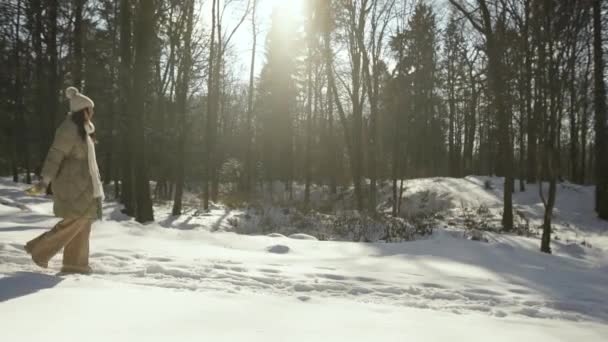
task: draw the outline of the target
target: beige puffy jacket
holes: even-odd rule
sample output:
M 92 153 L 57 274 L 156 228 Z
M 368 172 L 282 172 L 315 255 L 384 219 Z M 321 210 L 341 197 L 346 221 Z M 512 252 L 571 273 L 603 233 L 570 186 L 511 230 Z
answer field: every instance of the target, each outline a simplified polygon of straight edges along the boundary
M 54 140 L 46 158 L 41 174 L 45 182 L 51 182 L 54 200 L 54 215 L 63 218 L 71 218 L 86 217 L 92 219 L 99 219 L 100 200 L 93 197 L 93 189 L 87 156 L 87 143 L 79 136 L 77 125 L 71 120 L 71 115 L 67 115 L 65 119 L 56 131 Z

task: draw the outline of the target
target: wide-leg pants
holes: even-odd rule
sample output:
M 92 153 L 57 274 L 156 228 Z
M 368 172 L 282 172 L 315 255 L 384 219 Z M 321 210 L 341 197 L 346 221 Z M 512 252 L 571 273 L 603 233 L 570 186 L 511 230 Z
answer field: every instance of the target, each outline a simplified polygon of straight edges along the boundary
M 91 227 L 93 220 L 89 218 L 76 218 L 72 219 L 65 219 L 56 224 L 50 231 L 44 233 L 27 243 L 25 247 L 26 251 L 31 255 L 34 262 L 38 265 L 45 268 L 48 267 L 49 260 L 53 257 L 63 248 L 63 263 L 62 272 L 77 273 L 90 273 L 91 269 L 89 266 L 89 239 Z

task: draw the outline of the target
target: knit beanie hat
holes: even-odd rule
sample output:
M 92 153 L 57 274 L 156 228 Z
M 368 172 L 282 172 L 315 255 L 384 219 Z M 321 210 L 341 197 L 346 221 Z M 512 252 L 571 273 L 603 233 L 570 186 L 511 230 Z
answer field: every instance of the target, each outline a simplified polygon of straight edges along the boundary
M 65 96 L 69 99 L 70 103 L 70 112 L 77 112 L 88 107 L 93 108 L 95 103 L 88 97 L 80 93 L 78 89 L 74 87 L 68 87 L 65 91 Z

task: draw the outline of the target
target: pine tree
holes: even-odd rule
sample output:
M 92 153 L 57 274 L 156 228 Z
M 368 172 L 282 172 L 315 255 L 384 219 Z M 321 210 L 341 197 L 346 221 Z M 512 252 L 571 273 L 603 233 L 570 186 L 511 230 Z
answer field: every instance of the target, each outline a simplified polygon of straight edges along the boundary
M 261 72 L 258 88 L 259 113 L 261 128 L 260 137 L 262 148 L 261 155 L 265 177 L 272 190 L 272 182 L 276 180 L 283 180 L 287 189 L 294 175 L 292 174 L 293 156 L 294 109 L 296 97 L 295 70 L 296 64 L 296 44 L 294 27 L 284 21 L 279 11 L 274 11 L 272 18 L 271 27 L 266 42 L 266 62 Z

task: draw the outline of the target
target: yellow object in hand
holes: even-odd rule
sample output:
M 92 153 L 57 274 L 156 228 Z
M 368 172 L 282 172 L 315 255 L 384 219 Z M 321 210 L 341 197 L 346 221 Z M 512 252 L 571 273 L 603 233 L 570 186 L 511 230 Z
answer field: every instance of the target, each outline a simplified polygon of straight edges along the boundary
M 34 186 L 26 190 L 26 194 L 33 196 L 37 196 L 42 195 L 45 191 L 45 186 L 41 183 L 39 183 Z

